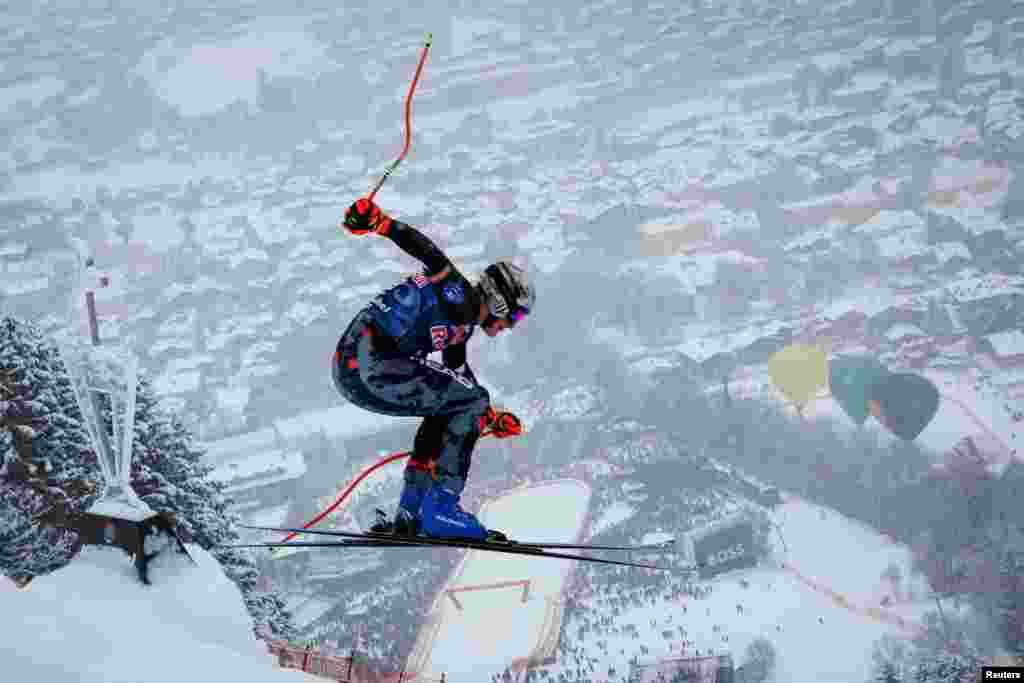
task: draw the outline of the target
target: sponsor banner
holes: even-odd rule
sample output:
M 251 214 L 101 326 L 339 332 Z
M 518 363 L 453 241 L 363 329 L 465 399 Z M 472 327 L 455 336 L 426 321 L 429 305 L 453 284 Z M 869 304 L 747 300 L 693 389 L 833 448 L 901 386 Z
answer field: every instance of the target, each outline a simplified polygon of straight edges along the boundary
M 701 579 L 707 579 L 728 571 L 756 566 L 756 556 L 754 550 L 754 535 L 753 524 L 746 520 L 729 526 L 724 526 L 701 536 L 693 541 L 693 545 L 695 560 L 699 567 L 699 575 Z

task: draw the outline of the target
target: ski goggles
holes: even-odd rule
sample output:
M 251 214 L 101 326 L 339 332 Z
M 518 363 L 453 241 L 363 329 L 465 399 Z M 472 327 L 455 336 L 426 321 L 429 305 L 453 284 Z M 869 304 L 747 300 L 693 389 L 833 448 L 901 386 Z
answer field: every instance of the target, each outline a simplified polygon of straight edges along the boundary
M 529 314 L 529 309 L 525 307 L 520 307 L 515 310 L 509 314 L 508 318 L 512 326 L 515 326 L 517 324 Z

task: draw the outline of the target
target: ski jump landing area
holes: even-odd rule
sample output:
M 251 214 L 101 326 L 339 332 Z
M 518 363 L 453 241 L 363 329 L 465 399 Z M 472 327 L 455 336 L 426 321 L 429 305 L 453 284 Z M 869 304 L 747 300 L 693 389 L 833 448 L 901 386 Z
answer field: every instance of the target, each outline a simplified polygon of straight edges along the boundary
M 546 558 L 523 557 L 480 551 L 468 551 L 448 582 L 435 599 L 429 616 L 410 655 L 406 670 L 437 679 L 442 672 L 450 682 L 489 680 L 491 675 L 509 669 L 518 670 L 553 657 L 562 620 L 562 594 L 574 565 L 571 561 Z M 585 528 L 591 490 L 583 481 L 565 479 L 517 488 L 483 506 L 479 515 L 483 524 L 503 531 L 516 540 L 543 542 L 572 542 L 579 539 Z

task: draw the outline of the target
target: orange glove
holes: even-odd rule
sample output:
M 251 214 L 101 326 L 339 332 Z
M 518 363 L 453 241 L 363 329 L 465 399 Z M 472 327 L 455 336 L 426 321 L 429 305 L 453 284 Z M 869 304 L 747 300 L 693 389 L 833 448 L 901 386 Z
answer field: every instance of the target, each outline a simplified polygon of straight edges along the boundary
M 365 198 L 361 198 L 351 205 L 344 215 L 344 227 L 353 234 L 362 235 L 372 232 L 382 235 L 386 235 L 391 224 L 392 219 L 381 211 L 377 205 Z
M 507 411 L 497 411 L 492 407 L 488 407 L 487 413 L 481 417 L 482 430 L 489 429 L 490 435 L 496 438 L 505 438 L 520 435 L 523 429 L 522 424 L 518 417 L 512 413 Z

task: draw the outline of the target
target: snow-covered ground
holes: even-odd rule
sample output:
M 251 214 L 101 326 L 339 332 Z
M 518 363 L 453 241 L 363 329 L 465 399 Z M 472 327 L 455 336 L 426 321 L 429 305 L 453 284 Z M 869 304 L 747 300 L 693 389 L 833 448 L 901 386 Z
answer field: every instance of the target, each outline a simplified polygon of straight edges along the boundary
M 590 679 L 595 683 L 620 679 L 604 675 L 612 666 L 622 675 L 635 654 L 643 665 L 665 658 L 730 653 L 737 664 L 742 663 L 745 647 L 755 639 L 763 637 L 772 643 L 778 656 L 775 682 L 870 681 L 872 644 L 886 633 L 903 638 L 914 634 L 917 618 L 928 605 L 926 586 L 911 573 L 909 551 L 859 523 L 845 518 L 835 511 L 792 498 L 774 511 L 773 520 L 777 528 L 775 565 L 728 573 L 698 585 L 712 590 L 707 597 L 626 608 L 599 635 L 589 634 L 587 653 L 598 658 Z M 577 665 L 565 659 L 545 668 L 556 678 L 564 671 L 572 680 Z M 881 575 L 890 566 L 897 567 L 902 577 L 895 586 Z M 879 605 L 886 595 L 894 602 L 890 608 Z M 649 647 L 649 655 L 639 655 L 639 644 Z M 595 640 L 605 641 L 602 647 L 592 646 Z M 583 603 L 584 609 L 599 605 Z
M 845 597 L 851 606 L 876 608 L 886 598 L 899 607 L 899 615 L 910 618 L 918 614 L 917 610 L 909 608 L 910 603 L 927 597 L 929 589 L 922 576 L 913 577 L 911 553 L 909 549 L 857 521 L 851 520 L 828 508 L 791 498 L 784 504 L 775 509 L 773 517 L 779 533 L 782 553 L 786 567 L 808 580 L 807 584 L 816 584 Z M 900 578 L 893 582 L 882 575 L 894 568 Z M 837 539 L 833 544 L 823 545 L 822 539 Z
M 247 26 L 242 36 L 203 45 L 173 45 L 169 40 L 146 55 L 139 67 L 161 98 L 177 108 L 186 116 L 195 116 L 217 112 L 238 100 L 254 103 L 258 102 L 262 79 L 284 76 L 313 78 L 333 63 L 324 54 L 324 48 L 303 31 L 300 18 L 293 17 L 275 17 L 261 20 Z M 162 61 L 169 61 L 174 65 L 162 73 L 155 65 Z
M 38 681 L 42 683 L 179 683 L 183 681 L 244 680 L 254 683 L 311 682 L 324 680 L 298 671 L 279 669 L 263 642 L 257 640 L 238 588 L 225 576 L 216 561 L 199 546 L 188 546 L 196 564 L 175 553 L 164 553 L 151 562 L 151 587 L 140 584 L 130 559 L 119 549 L 88 547 L 68 566 L 49 575 L 37 577 L 24 590 L 16 590 L 8 580 L 0 581 L 0 613 L 4 614 L 0 651 L 4 681 Z
M 419 673 L 424 676 L 446 674 L 446 680 L 456 683 L 486 680 L 532 654 L 540 646 L 546 619 L 550 618 L 552 601 L 559 600 L 571 565 L 568 561 L 522 557 L 485 552 L 469 552 L 433 604 L 434 619 L 440 619 L 440 627 L 433 639 L 429 655 Z M 577 480 L 561 480 L 515 490 L 485 505 L 479 515 L 486 526 L 502 530 L 516 539 L 540 542 L 557 542 L 578 537 L 584 524 L 590 496 L 590 488 Z M 462 608 L 458 608 L 446 593 L 448 589 L 522 580 L 530 581 L 528 601 L 522 602 L 522 588 L 517 586 L 473 591 L 457 591 L 455 595 Z
M 589 634 L 588 641 L 605 641 L 602 647 L 588 647 L 587 653 L 598 658 L 591 680 L 604 682 L 609 667 L 625 673 L 640 644 L 650 649 L 639 661 L 648 664 L 662 658 L 730 653 L 739 664 L 749 643 L 760 637 L 771 641 L 779 656 L 776 680 L 793 682 L 869 680 L 872 645 L 885 634 L 909 638 L 917 632 L 921 613 L 933 607 L 926 581 L 912 572 L 910 551 L 881 534 L 826 507 L 789 497 L 771 516 L 776 528 L 774 561 L 758 568 L 730 573 L 697 585 L 711 590 L 707 597 L 625 608 L 600 635 Z M 544 610 L 544 597 L 560 594 L 563 569 L 557 561 L 507 557 L 484 553 L 470 553 L 447 587 L 529 579 L 533 582 L 529 602 L 522 604 L 520 587 L 456 593 L 463 610 L 458 610 L 443 591 L 436 599 L 433 646 L 420 675 L 447 674 L 448 680 L 480 680 L 513 667 L 536 647 Z M 541 540 L 573 538 L 587 495 L 565 495 L 564 482 L 507 495 L 486 507 L 483 519 L 520 537 Z M 556 677 L 563 672 L 575 676 L 575 664 L 567 657 L 543 668 Z
M 610 666 L 624 672 L 639 642 L 651 649 L 641 663 L 662 657 L 727 652 L 740 659 L 747 644 L 756 638 L 770 639 L 779 655 L 777 681 L 868 681 L 871 645 L 884 634 L 912 636 L 920 613 L 929 606 L 927 587 L 911 573 L 909 550 L 827 508 L 791 498 L 772 515 L 778 529 L 777 566 L 730 573 L 705 584 L 712 589 L 707 598 L 626 608 L 602 636 L 604 654 L 591 680 L 600 682 Z M 6 625 L 0 647 L 6 680 L 73 681 L 103 683 L 241 679 L 252 681 L 300 680 L 304 674 L 276 669 L 273 659 L 254 636 L 240 594 L 205 551 L 190 545 L 196 566 L 179 555 L 160 555 L 152 565 L 153 586 L 139 584 L 130 561 L 117 549 L 88 548 L 68 567 L 37 579 L 20 592 L 4 581 L 0 599 Z M 524 605 L 520 588 L 458 593 L 461 612 L 443 592 L 434 604 L 442 617 L 424 673 L 444 674 L 452 682 L 485 680 L 534 652 L 550 598 L 559 598 L 569 564 L 559 561 L 470 552 L 447 587 L 526 579 L 531 581 L 530 598 Z M 511 492 L 483 509 L 484 521 L 527 540 L 562 540 L 577 536 L 584 522 L 590 491 L 577 481 L 561 481 Z M 554 675 L 574 668 L 568 660 L 545 667 Z M 900 575 L 894 582 L 882 574 L 894 566 Z

